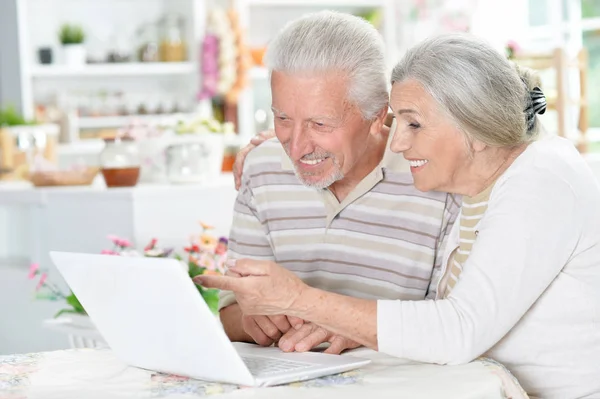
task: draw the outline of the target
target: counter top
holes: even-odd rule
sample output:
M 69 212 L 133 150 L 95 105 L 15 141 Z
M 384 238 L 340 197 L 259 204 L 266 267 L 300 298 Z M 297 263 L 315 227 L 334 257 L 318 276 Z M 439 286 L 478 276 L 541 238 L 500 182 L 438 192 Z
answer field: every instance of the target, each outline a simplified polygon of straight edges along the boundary
M 0 183 L 0 206 L 29 205 L 43 205 L 47 200 L 49 196 L 63 197 L 68 196 L 82 198 L 91 196 L 111 199 L 136 197 L 140 196 L 147 197 L 169 197 L 180 195 L 192 194 L 202 191 L 230 186 L 233 190 L 233 177 L 231 173 L 223 173 L 219 178 L 207 181 L 200 184 L 140 184 L 134 187 L 118 188 L 107 188 L 101 178 L 99 183 L 87 186 L 44 187 L 38 188 L 27 182 L 6 182 Z

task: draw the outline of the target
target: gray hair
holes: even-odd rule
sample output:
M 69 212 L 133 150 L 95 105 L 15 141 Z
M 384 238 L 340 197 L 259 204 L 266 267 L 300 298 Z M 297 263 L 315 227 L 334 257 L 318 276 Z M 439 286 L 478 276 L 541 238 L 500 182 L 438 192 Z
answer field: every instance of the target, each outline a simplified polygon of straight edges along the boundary
M 265 62 L 269 70 L 292 74 L 296 73 L 329 72 L 341 71 L 349 78 L 348 99 L 360 108 L 364 120 L 372 120 L 380 110 L 388 104 L 386 69 L 383 39 L 376 29 L 364 19 L 348 14 L 331 11 L 322 11 L 317 13 L 307 15 L 288 23 L 270 43 L 265 56 Z
M 532 128 L 528 132 L 525 109 L 531 101 L 530 90 L 535 86 L 539 86 L 539 81 L 528 69 L 515 67 L 499 52 L 485 42 L 467 34 L 449 34 L 431 38 L 411 48 L 392 71 L 392 83 L 413 79 L 420 83 L 465 134 L 468 140 L 476 139 L 492 147 L 509 147 L 532 141 L 537 137 L 539 130 L 539 121 L 537 115 Z

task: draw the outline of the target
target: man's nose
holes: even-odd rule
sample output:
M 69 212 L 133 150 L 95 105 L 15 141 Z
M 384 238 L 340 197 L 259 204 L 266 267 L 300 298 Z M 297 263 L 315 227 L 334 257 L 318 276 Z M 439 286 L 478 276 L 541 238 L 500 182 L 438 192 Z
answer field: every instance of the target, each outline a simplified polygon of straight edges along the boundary
M 296 126 L 293 131 L 292 136 L 289 147 L 290 154 L 289 155 L 294 161 L 298 160 L 308 153 L 313 152 L 310 148 L 310 139 L 308 136 L 308 134 L 302 126 Z

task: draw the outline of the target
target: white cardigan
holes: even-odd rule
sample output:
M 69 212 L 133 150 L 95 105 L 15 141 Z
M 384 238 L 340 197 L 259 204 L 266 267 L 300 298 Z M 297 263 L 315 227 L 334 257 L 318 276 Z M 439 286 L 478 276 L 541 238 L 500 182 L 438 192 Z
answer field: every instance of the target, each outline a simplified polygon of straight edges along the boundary
M 600 397 L 600 186 L 587 164 L 569 141 L 556 137 L 547 137 L 531 144 L 498 180 L 491 194 L 488 208 L 478 227 L 479 234 L 457 284 L 448 299 L 431 301 L 378 300 L 378 345 L 381 352 L 418 361 L 445 364 L 465 363 L 483 355 L 503 363 L 517 378 L 530 395 L 545 398 Z M 454 225 L 446 251 L 446 259 L 458 245 L 459 222 Z

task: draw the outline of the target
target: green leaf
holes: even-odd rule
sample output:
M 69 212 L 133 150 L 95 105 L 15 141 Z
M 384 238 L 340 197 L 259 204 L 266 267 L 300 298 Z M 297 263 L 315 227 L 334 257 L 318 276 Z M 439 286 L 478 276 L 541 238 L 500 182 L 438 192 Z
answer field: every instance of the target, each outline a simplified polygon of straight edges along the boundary
M 189 265 L 189 272 L 188 272 L 190 277 L 193 278 L 199 275 L 202 275 L 206 269 L 195 264 L 196 263 L 190 262 Z
M 63 24 L 60 29 L 58 34 L 60 42 L 64 45 L 71 44 L 78 44 L 82 43 L 85 39 L 85 35 L 83 30 L 81 26 L 77 25 Z
M 11 126 L 30 125 L 34 123 L 32 122 L 26 121 L 19 113 L 13 105 L 8 105 L 3 108 L 0 108 L 0 127 L 5 126 Z
M 203 298 L 212 312 L 216 315 L 218 313 L 219 291 L 220 290 L 214 289 L 204 289 L 202 293 Z
M 82 313 L 85 314 L 85 310 L 74 293 L 71 293 L 70 295 L 66 297 L 66 302 L 73 307 L 74 311 L 78 313 Z
M 76 311 L 72 309 L 62 309 L 54 315 L 54 318 L 56 318 L 65 313 L 76 314 L 86 314 L 84 311 L 84 313 Z

